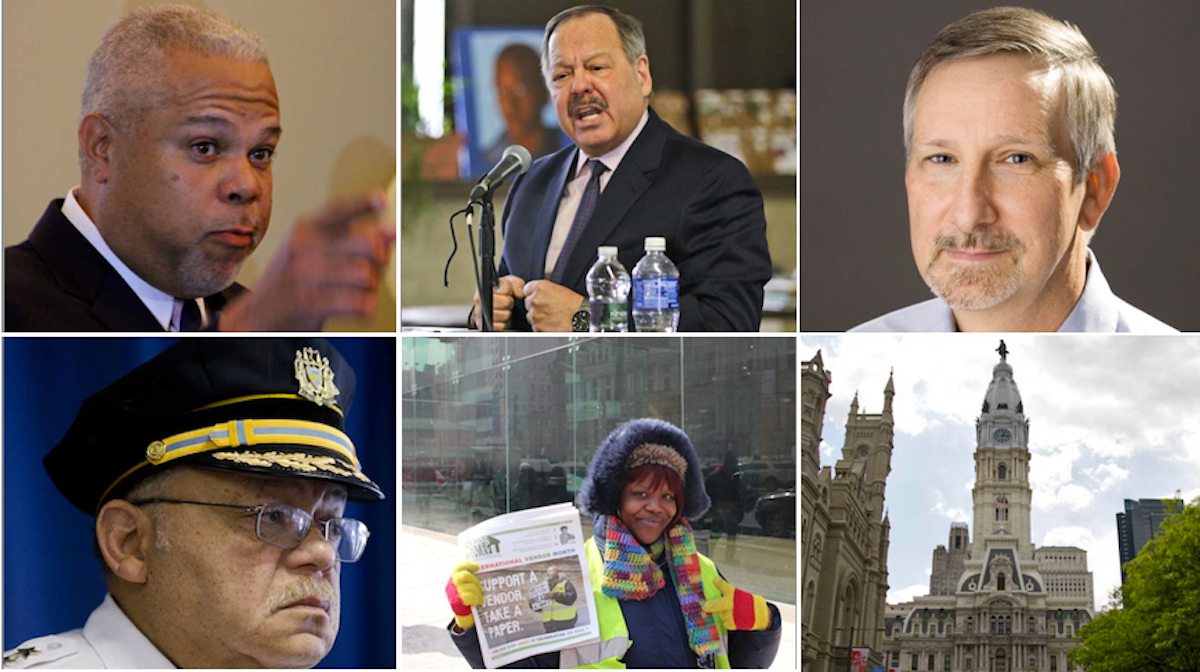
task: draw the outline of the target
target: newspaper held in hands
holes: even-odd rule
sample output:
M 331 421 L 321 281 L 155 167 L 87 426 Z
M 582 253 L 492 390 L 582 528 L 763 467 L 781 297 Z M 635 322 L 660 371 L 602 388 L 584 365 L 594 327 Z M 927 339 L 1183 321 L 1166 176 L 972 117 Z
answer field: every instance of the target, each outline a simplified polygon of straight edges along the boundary
M 520 511 L 492 518 L 461 533 L 457 538 L 466 558 L 481 565 L 477 575 L 483 587 L 484 605 L 472 608 L 485 665 L 493 669 L 538 654 L 599 642 L 599 632 L 579 513 L 571 503 L 565 503 Z

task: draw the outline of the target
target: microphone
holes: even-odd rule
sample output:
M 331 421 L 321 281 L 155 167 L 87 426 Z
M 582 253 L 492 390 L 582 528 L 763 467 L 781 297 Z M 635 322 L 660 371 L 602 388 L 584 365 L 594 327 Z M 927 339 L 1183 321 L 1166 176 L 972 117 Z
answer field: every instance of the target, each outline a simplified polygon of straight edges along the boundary
M 532 161 L 532 157 L 529 151 L 522 146 L 514 144 L 506 148 L 503 153 L 503 158 L 474 187 L 470 193 L 468 202 L 473 203 L 490 194 L 493 188 L 497 187 L 506 179 L 514 174 L 523 174 L 529 167 Z

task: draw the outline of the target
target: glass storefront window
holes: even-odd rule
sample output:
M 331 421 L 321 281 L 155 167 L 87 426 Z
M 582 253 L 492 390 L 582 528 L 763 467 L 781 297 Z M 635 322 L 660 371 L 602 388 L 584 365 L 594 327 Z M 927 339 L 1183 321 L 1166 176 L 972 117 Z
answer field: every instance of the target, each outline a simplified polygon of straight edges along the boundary
M 614 428 L 631 419 L 648 416 L 668 421 L 687 431 L 700 457 L 713 507 L 701 520 L 691 520 L 699 545 L 733 585 L 795 605 L 796 369 L 794 339 L 768 338 L 429 337 L 403 339 L 403 388 L 402 523 L 451 535 L 501 513 L 577 499 L 596 447 Z

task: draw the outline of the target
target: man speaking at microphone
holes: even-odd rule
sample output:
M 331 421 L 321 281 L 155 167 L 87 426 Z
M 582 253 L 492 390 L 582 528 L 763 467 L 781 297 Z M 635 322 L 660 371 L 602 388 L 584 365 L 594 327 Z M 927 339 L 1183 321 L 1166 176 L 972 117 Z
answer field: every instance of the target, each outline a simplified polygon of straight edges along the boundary
M 588 331 L 588 299 L 585 280 L 600 245 L 617 245 L 621 263 L 630 271 L 643 254 L 644 237 L 665 236 L 668 255 L 680 270 L 680 331 L 757 331 L 761 320 L 763 287 L 771 275 L 762 197 L 745 166 L 732 157 L 676 132 L 649 107 L 652 82 L 641 21 L 615 9 L 592 5 L 567 9 L 548 21 L 543 39 L 542 68 L 560 126 L 575 144 L 537 161 L 511 186 L 502 215 L 504 246 L 493 301 L 494 330 Z M 480 300 L 476 293 L 471 326 L 480 326 Z

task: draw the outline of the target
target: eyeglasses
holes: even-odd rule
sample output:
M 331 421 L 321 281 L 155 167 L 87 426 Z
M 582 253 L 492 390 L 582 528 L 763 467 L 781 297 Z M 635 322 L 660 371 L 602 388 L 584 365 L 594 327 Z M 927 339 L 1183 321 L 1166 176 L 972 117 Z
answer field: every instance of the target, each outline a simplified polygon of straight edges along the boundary
M 129 502 L 136 506 L 155 504 L 185 504 L 236 509 L 257 514 L 255 529 L 258 539 L 270 545 L 288 550 L 297 548 L 307 536 L 314 522 L 313 517 L 307 512 L 291 505 L 275 502 L 252 506 L 203 502 L 162 498 L 152 498 Z M 354 563 L 362 557 L 370 533 L 367 525 L 361 521 L 351 518 L 336 517 L 320 522 L 321 534 L 335 549 L 340 560 L 345 563 Z

